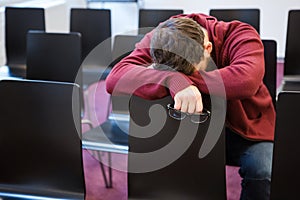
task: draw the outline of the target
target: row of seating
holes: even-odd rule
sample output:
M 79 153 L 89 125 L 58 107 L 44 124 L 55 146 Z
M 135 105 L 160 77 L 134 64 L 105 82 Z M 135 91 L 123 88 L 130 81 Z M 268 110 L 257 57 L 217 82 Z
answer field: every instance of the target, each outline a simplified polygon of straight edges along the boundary
M 45 21 L 44 10 L 41 8 L 28 8 L 6 7 L 5 15 L 6 33 L 7 65 L 24 65 L 25 63 L 26 42 L 24 37 L 29 29 L 38 30 L 45 30 Z M 82 58 L 84 59 L 92 49 L 94 49 L 98 44 L 111 37 L 111 14 L 109 9 L 88 9 L 72 8 L 70 16 L 70 32 L 80 32 L 82 35 Z M 163 21 L 173 15 L 182 14 L 184 10 L 165 10 L 139 9 L 139 34 L 144 34 Z M 211 9 L 210 14 L 217 17 L 222 15 L 222 19 L 226 21 L 231 20 L 235 18 L 248 23 L 254 26 L 259 32 L 259 9 L 241 9 L 227 10 Z M 106 59 L 109 54 L 105 54 L 101 60 Z M 20 24 L 17 28 L 14 24 Z
M 24 72 L 19 72 L 17 69 L 24 68 L 26 61 L 26 35 L 29 30 L 45 30 L 45 14 L 43 8 L 5 7 L 5 38 L 7 61 L 7 65 L 12 67 L 12 73 L 16 75 L 25 76 Z M 81 33 L 82 39 L 82 59 L 84 60 L 87 55 L 98 45 L 104 41 L 111 39 L 111 11 L 108 9 L 90 9 L 72 8 L 70 15 L 70 32 L 77 32 Z M 159 22 L 168 18 L 172 15 L 181 14 L 184 10 L 160 10 L 154 11 L 152 10 L 140 9 L 140 18 L 139 27 L 155 27 Z M 111 40 L 105 43 L 103 48 L 106 51 L 102 51 L 98 56 L 100 56 L 96 62 L 91 64 L 96 64 L 107 65 L 108 62 L 111 62 L 111 54 L 109 50 L 111 49 Z M 154 17 L 148 15 L 153 13 L 155 13 Z
M 80 88 L 75 84 L 59 82 L 24 80 L 2 80 L 0 83 L 1 113 L 0 117 L 1 129 L 5 134 L 0 135 L 0 152 L 2 159 L 0 182 L 1 182 L 0 195 L 3 199 L 43 199 L 43 197 L 61 199 L 84 199 L 86 194 L 82 158 L 80 111 Z M 224 140 L 223 132 L 217 139 L 212 151 L 203 158 L 199 158 L 199 151 L 205 147 L 205 138 L 208 132 L 210 120 L 200 125 L 195 125 L 187 118 L 181 122 L 168 117 L 167 104 L 172 103 L 171 96 L 157 100 L 146 100 L 133 96 L 129 101 L 129 110 L 131 115 L 129 135 L 135 136 L 141 132 L 145 135 L 154 135 L 153 130 L 158 130 L 154 137 L 140 139 L 142 138 L 129 137 L 128 171 L 128 185 L 129 197 L 137 199 L 146 197 L 157 199 L 166 195 L 170 198 L 183 197 L 181 198 L 197 199 L 201 196 L 205 199 L 226 199 Z M 299 163 L 297 157 L 299 153 L 297 132 L 297 116 L 300 111 L 300 106 L 297 105 L 300 100 L 300 92 L 281 92 L 278 97 L 276 125 L 271 194 L 271 199 L 291 199 L 297 195 L 297 186 L 290 181 L 299 177 Z M 195 134 L 186 139 L 186 130 L 195 130 Z M 164 154 L 170 148 L 177 151 L 170 154 Z M 168 145 L 176 145 L 173 149 Z M 167 120 L 154 120 L 163 118 Z M 178 146 L 178 140 L 182 146 Z

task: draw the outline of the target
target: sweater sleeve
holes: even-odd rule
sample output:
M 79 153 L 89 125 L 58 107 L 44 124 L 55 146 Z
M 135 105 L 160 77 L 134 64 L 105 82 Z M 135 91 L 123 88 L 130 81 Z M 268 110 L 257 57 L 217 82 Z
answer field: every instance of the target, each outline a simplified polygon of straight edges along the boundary
M 159 71 L 152 69 L 147 68 L 152 62 L 149 50 L 150 40 L 152 33 L 149 33 L 138 43 L 132 53 L 123 59 L 117 64 L 113 68 L 106 80 L 106 87 L 107 91 L 111 94 L 121 95 L 124 94 L 129 95 L 133 94 L 147 99 L 154 99 L 161 98 L 170 94 L 173 96 L 179 91 L 187 87 L 192 84 L 192 81 L 190 80 L 184 75 L 178 72 L 164 71 Z

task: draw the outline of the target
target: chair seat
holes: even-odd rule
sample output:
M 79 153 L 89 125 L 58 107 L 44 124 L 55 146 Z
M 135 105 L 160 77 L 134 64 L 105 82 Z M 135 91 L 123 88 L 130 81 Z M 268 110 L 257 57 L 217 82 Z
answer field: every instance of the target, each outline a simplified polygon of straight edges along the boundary
M 0 185 L 0 191 L 1 189 L 0 195 L 1 195 L 0 199 L 11 200 L 18 200 L 39 199 L 54 199 L 76 200 L 80 200 L 84 199 L 84 194 L 83 194 L 79 192 L 68 192 L 57 189 L 49 188 L 37 188 L 37 185 L 27 186 L 10 185 L 8 186 L 4 185 Z
M 90 130 L 82 134 L 82 138 L 83 148 L 92 149 L 111 152 L 123 153 L 127 153 L 128 149 L 128 140 L 129 122 L 127 121 L 117 121 L 112 119 L 108 119 L 108 120 L 93 129 Z
M 111 68 L 102 66 L 84 66 L 82 67 L 83 79 L 83 85 L 85 88 L 92 84 L 100 81 L 101 80 L 105 80 L 108 75 L 110 72 Z
M 295 82 L 289 81 L 289 82 L 287 81 L 284 83 L 283 88 L 282 90 L 285 91 L 300 91 L 300 79 L 299 82 Z

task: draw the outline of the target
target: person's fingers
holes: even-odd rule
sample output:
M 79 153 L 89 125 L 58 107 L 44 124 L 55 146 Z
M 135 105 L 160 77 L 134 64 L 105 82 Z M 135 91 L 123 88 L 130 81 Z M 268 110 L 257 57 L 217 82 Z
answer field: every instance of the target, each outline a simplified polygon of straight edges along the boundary
M 198 100 L 196 103 L 196 107 L 195 105 L 196 109 L 196 112 L 199 113 L 203 111 L 203 106 L 202 99 Z
M 188 110 L 189 102 L 187 101 L 183 101 L 181 105 L 181 107 L 180 111 L 183 112 L 187 112 Z
M 192 85 L 178 92 L 174 97 L 175 105 L 174 103 L 174 108 L 183 112 L 193 113 L 197 112 L 201 112 L 203 108 L 201 94 L 197 87 L 196 87 Z
M 175 96 L 174 99 L 174 108 L 178 110 L 182 109 L 181 108 L 181 106 L 182 102 L 180 98 L 177 97 L 179 96 Z
M 196 107 L 197 101 L 190 101 L 188 105 L 187 112 L 191 114 L 196 112 Z

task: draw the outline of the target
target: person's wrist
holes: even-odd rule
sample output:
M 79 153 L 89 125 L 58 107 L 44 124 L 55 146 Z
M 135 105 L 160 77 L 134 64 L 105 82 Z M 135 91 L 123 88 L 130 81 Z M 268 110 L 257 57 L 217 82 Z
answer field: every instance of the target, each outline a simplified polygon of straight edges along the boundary
M 174 97 L 176 93 L 177 93 L 182 90 L 190 86 L 191 85 L 193 85 L 193 82 L 187 78 L 187 77 L 182 74 L 178 72 L 173 72 L 168 78 L 166 84 L 169 90 L 172 97 Z

